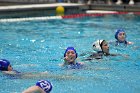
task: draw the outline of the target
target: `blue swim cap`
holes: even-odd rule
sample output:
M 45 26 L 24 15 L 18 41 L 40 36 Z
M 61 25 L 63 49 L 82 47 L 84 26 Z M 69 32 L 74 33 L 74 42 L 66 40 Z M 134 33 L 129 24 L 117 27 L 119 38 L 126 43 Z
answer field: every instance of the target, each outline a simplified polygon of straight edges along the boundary
M 115 37 L 118 41 L 118 35 L 120 32 L 124 32 L 124 33 L 126 32 L 122 29 L 118 29 L 115 34 Z
M 65 50 L 64 57 L 66 57 L 66 54 L 68 50 L 73 50 L 75 52 L 76 56 L 76 59 L 78 55 L 75 49 L 73 48 L 75 47 L 69 47 Z
M 36 85 L 37 86 L 44 90 L 46 93 L 50 93 L 50 92 L 52 89 L 52 85 L 49 81 L 45 80 L 41 80 L 37 82 Z
M 0 70 L 3 71 L 8 71 L 8 67 L 10 64 L 10 62 L 8 60 L 4 59 L 0 59 Z

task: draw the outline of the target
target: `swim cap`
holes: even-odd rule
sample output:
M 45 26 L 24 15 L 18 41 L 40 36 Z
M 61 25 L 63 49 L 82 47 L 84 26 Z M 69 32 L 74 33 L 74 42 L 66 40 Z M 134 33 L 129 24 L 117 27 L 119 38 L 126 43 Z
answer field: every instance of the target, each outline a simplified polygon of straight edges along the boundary
M 93 43 L 93 50 L 97 51 L 99 51 L 97 52 L 102 51 L 102 46 L 101 48 L 103 41 L 106 41 L 104 40 L 97 40 L 97 41 Z
M 120 32 L 124 32 L 124 33 L 126 32 L 122 29 L 118 29 L 115 34 L 115 37 L 118 41 L 118 35 Z
M 75 47 L 69 47 L 65 50 L 64 57 L 66 57 L 66 54 L 68 50 L 73 50 L 75 52 L 76 56 L 76 59 L 78 55 L 75 49 L 73 48 Z
M 52 89 L 52 85 L 49 81 L 45 80 L 41 80 L 37 82 L 36 85 L 37 86 L 44 90 L 46 93 L 50 93 L 50 92 Z
M 8 60 L 4 59 L 0 59 L 0 70 L 3 71 L 8 71 L 8 67 L 10 64 L 10 62 Z

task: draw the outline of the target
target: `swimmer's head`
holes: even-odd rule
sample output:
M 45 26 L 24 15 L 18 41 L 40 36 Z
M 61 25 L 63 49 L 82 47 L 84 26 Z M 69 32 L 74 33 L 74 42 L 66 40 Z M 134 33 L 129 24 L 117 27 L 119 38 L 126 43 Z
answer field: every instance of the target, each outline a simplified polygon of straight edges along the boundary
M 94 42 L 92 46 L 93 48 L 93 50 L 99 52 L 97 51 L 102 51 L 101 45 L 104 40 L 98 40 Z
M 126 40 L 126 35 L 124 30 L 122 29 L 118 29 L 115 34 L 115 37 L 120 43 L 126 41 L 125 38 Z
M 102 52 L 108 54 L 109 54 L 109 47 L 107 42 L 105 41 L 107 40 L 96 40 L 98 41 L 94 42 L 92 46 L 93 46 L 93 50 L 97 52 Z
M 10 66 L 10 62 L 8 60 L 4 59 L 0 59 L 0 70 L 3 71 L 8 71 L 8 66 Z
M 43 90 L 44 90 L 45 93 L 50 93 L 52 89 L 52 85 L 49 81 L 45 80 L 41 80 L 37 82 L 36 85 L 37 86 L 41 88 Z
M 78 53 L 77 55 L 76 49 L 73 48 L 75 47 L 69 47 L 65 50 L 64 57 L 66 57 L 66 54 L 69 50 L 73 50 L 75 52 L 76 56 L 77 59 Z

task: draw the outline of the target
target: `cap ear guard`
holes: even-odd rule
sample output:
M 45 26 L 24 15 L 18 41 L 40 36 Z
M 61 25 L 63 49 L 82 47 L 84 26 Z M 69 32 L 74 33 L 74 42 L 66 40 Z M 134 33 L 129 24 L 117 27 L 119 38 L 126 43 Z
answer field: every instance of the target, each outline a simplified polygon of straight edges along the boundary
M 0 63 L 0 70 L 2 70 L 2 65 Z

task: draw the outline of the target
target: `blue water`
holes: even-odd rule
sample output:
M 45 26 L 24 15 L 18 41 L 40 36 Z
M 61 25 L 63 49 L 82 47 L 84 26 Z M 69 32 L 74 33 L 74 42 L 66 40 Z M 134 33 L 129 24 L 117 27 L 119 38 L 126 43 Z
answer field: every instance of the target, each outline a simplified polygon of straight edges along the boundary
M 21 78 L 17 78 L 6 76 L 0 73 L 1 78 L 0 79 L 0 93 L 20 93 L 27 88 L 35 84 L 37 80 L 42 79 L 46 79 L 51 81 L 53 85 L 53 89 L 51 93 L 140 93 L 140 60 L 139 62 L 140 56 L 140 27 L 140 16 L 132 15 L 108 15 L 100 17 L 92 17 L 76 19 L 51 20 L 37 21 L 0 23 L 0 58 L 8 59 L 11 63 L 14 69 L 19 71 L 23 73 L 36 73 L 48 71 L 52 75 L 56 75 L 53 77 L 43 77 Z M 81 61 L 87 57 L 85 56 L 79 56 L 78 59 L 79 60 L 86 64 L 82 69 L 65 69 L 59 66 L 59 64 L 63 63 L 63 55 L 65 48 L 69 46 L 73 46 L 76 48 L 79 55 L 89 52 L 93 52 L 92 48 L 92 44 L 95 40 L 100 39 L 104 39 L 108 41 L 115 40 L 114 35 L 115 29 L 122 28 L 126 30 L 127 36 L 127 40 L 132 42 L 135 44 L 125 47 L 116 47 L 110 46 L 110 53 L 117 53 L 129 56 L 125 57 L 120 56 L 112 57 L 105 57 L 101 60 Z M 60 76 L 69 76 L 69 78 L 63 78 Z

